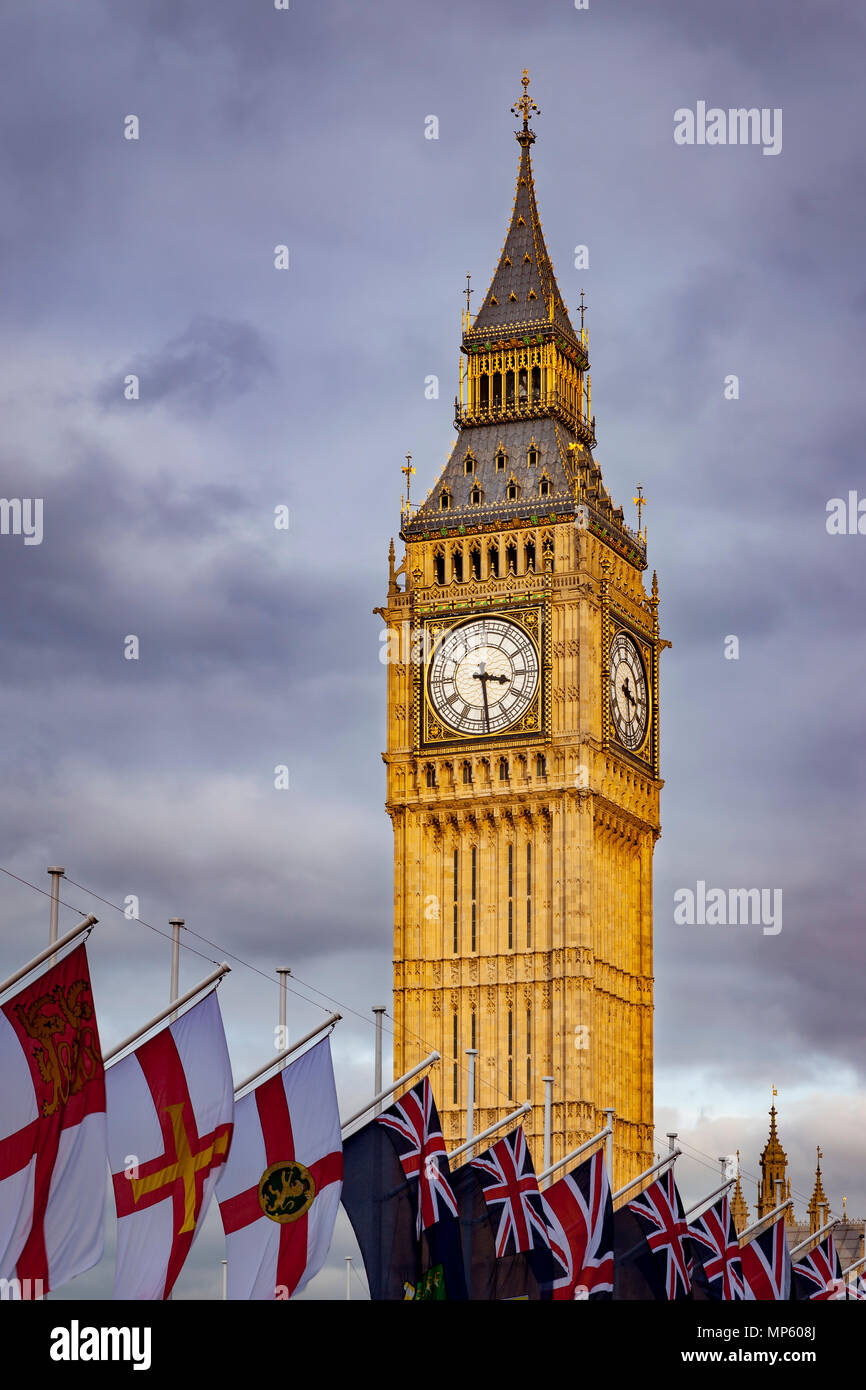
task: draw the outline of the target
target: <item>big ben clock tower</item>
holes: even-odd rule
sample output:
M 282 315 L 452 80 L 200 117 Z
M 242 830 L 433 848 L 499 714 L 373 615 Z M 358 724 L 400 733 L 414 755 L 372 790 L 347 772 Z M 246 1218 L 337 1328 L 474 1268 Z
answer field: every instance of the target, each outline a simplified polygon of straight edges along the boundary
M 387 625 L 387 808 L 394 830 L 394 1075 L 409 1069 L 434 1047 L 442 1054 L 435 1090 L 449 1148 L 466 1136 L 467 1049 L 477 1049 L 475 1133 L 528 1098 L 534 1107 L 525 1127 L 540 1168 L 546 1076 L 552 1077 L 552 1158 L 560 1157 L 605 1125 L 604 1107 L 615 1108 L 615 1183 L 635 1175 L 653 1160 L 652 856 L 659 829 L 659 637 L 657 584 L 645 593 L 646 548 L 604 486 L 596 460 L 586 328 L 573 328 L 544 243 L 530 163 L 532 100 L 525 91 L 516 107 L 520 156 L 513 213 L 492 282 L 474 319 L 464 315 L 456 445 L 436 484 L 417 510 L 404 509 L 400 533 L 406 556 L 398 568 L 392 544 L 387 605 L 379 610 Z

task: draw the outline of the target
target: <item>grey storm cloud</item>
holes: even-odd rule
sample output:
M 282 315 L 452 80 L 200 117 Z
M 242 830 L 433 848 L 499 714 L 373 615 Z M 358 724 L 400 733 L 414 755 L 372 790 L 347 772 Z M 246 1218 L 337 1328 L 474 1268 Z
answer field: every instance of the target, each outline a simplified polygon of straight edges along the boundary
M 183 332 L 170 340 L 155 354 L 131 361 L 127 370 L 139 377 L 140 389 L 139 403 L 142 408 L 165 402 L 182 414 L 195 416 L 215 411 L 250 390 L 263 374 L 273 370 L 273 363 L 260 334 L 252 325 L 198 314 Z M 100 387 L 99 398 L 103 405 L 123 407 L 124 399 L 119 378 Z

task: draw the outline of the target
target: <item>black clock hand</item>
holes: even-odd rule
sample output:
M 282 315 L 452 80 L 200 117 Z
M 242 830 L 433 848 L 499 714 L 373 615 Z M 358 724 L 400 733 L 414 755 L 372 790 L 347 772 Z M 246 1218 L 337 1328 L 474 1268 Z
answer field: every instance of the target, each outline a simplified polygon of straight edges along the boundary
M 628 678 L 626 677 L 621 688 L 626 697 L 627 701 L 632 705 L 636 705 L 636 701 L 629 688 Z

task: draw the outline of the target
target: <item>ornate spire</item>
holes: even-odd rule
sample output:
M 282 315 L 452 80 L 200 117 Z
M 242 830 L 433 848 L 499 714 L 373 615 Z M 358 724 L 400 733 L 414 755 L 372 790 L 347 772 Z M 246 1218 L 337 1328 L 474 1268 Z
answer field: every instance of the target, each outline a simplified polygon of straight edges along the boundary
M 731 1213 L 733 1218 L 736 1231 L 738 1235 L 749 1226 L 749 1210 L 742 1191 L 740 1179 L 739 1166 L 740 1153 L 738 1149 L 737 1154 L 737 1178 L 730 1204 Z
M 770 1133 L 760 1159 L 762 1177 L 759 1184 L 758 1207 L 758 1218 L 766 1215 L 790 1195 L 790 1181 L 787 1177 L 787 1156 L 781 1145 L 776 1128 L 776 1109 L 773 1102 L 770 1112 Z M 792 1207 L 786 1211 L 786 1222 L 791 1223 L 794 1219 Z M 777 1091 L 773 1088 L 774 1097 Z
M 817 1232 L 826 1222 L 829 1204 L 823 1188 L 820 1162 L 822 1155 L 821 1147 L 817 1147 L 817 1163 L 814 1190 L 807 1209 L 809 1217 L 810 1229 L 810 1234 Z

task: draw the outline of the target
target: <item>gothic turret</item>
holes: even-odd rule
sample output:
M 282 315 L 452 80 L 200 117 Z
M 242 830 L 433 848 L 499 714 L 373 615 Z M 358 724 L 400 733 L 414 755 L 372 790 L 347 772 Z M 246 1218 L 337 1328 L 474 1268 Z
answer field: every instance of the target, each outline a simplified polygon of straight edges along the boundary
M 787 1156 L 780 1143 L 776 1129 L 776 1107 L 772 1104 L 770 1112 L 770 1133 L 760 1159 L 761 1173 L 758 1200 L 758 1217 L 762 1217 L 770 1212 L 783 1201 L 791 1196 L 790 1180 L 787 1176 Z M 791 1224 L 795 1221 L 793 1210 L 790 1206 L 785 1213 L 786 1223 Z

